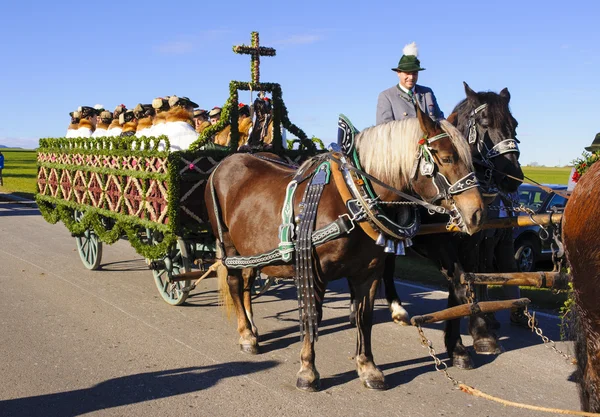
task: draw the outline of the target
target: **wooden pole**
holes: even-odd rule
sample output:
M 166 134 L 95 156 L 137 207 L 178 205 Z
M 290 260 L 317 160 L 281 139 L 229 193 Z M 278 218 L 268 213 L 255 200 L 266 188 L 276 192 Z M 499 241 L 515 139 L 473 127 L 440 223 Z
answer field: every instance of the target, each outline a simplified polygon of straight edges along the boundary
M 487 221 L 480 227 L 483 229 L 507 228 L 524 226 L 541 225 L 547 225 L 551 223 L 558 224 L 562 221 L 562 213 L 556 213 L 552 214 L 548 214 L 537 214 L 532 216 L 533 220 L 528 216 L 521 216 L 500 218 Z M 417 234 L 418 235 L 422 235 L 453 232 L 461 232 L 456 226 L 452 226 L 449 231 L 446 227 L 447 224 L 437 223 L 435 224 L 422 224 Z
M 530 272 L 526 273 L 462 273 L 460 280 L 461 284 L 465 284 L 470 283 L 476 285 L 497 285 L 520 286 L 531 286 L 539 288 L 548 288 L 564 290 L 568 289 L 568 284 L 570 281 L 570 276 L 562 272 Z
M 525 298 L 501 301 L 489 301 L 470 304 L 465 304 L 453 307 L 425 315 L 412 317 L 411 322 L 414 325 L 421 325 L 423 324 L 451 320 L 474 314 L 495 312 L 501 310 L 512 308 L 521 308 L 526 306 L 530 303 L 530 299 Z

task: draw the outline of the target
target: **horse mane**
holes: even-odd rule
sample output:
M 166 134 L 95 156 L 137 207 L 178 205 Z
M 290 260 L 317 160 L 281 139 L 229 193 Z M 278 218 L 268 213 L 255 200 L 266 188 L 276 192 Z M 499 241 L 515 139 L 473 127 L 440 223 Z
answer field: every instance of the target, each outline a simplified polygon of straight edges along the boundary
M 367 172 L 387 184 L 400 190 L 408 188 L 410 180 L 410 176 L 418 149 L 418 141 L 423 137 L 424 133 L 417 118 L 409 118 L 399 121 L 393 121 L 365 129 L 356 136 L 355 140 L 361 164 Z M 473 168 L 470 149 L 462 134 L 446 120 L 441 120 L 440 126 L 444 132 L 448 134 L 452 143 L 458 154 L 460 160 L 472 171 Z
M 467 126 L 470 113 L 480 105 L 484 103 L 488 105 L 488 117 L 491 128 L 500 129 L 508 127 L 512 131 L 516 130 L 518 122 L 512 115 L 510 111 L 507 99 L 494 92 L 489 91 L 485 92 L 477 92 L 478 102 L 474 102 L 465 98 L 455 106 L 452 113 L 458 113 L 458 124 L 461 126 Z

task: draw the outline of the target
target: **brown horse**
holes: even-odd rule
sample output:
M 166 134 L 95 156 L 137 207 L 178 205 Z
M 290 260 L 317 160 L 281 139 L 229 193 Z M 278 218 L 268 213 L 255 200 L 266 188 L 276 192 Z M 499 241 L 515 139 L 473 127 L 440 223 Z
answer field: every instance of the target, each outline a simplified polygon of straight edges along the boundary
M 575 344 L 578 372 L 578 380 L 582 410 L 600 413 L 600 252 L 600 192 L 600 163 L 596 162 L 579 180 L 567 204 L 563 217 L 563 236 L 566 255 L 571 269 L 575 303 L 574 311 L 577 323 L 575 331 Z
M 279 244 L 278 232 L 286 187 L 296 172 L 279 164 L 248 154 L 234 154 L 223 161 L 212 173 L 204 195 L 213 231 L 221 230 L 222 242 L 216 242 L 227 258 L 235 255 L 250 256 L 269 252 Z M 447 121 L 437 125 L 419 111 L 418 118 L 394 122 L 369 128 L 358 134 L 355 139 L 361 165 L 368 174 L 378 178 L 381 182 L 399 190 L 416 192 L 423 200 L 431 201 L 441 192 L 430 177 L 417 170 L 413 173 L 415 158 L 427 138 L 446 137 L 427 144 L 433 158 L 434 168 L 452 184 L 456 184 L 473 172 L 469 151 L 463 136 Z M 373 307 L 377 287 L 383 271 L 385 255 L 381 247 L 359 225 L 338 238 L 312 248 L 313 265 L 316 277 L 314 286 L 317 324 L 321 321 L 323 299 L 327 282 L 347 276 L 358 301 L 357 325 L 358 335 L 356 358 L 358 375 L 365 386 L 375 389 L 385 389 L 384 375 L 374 363 L 371 348 L 371 334 Z M 230 301 L 236 312 L 240 346 L 243 352 L 258 353 L 258 332 L 253 320 L 250 290 L 254 280 L 254 268 L 239 270 L 220 267 L 218 271 L 222 294 L 226 301 Z M 455 195 L 452 201 L 442 200 L 441 204 L 458 210 L 463 220 L 463 228 L 471 232 L 478 230 L 485 213 L 480 191 L 475 187 Z M 322 228 L 349 213 L 336 181 L 324 186 L 316 214 L 316 228 Z M 319 375 L 315 366 L 314 338 L 304 337 L 301 355 L 301 367 L 298 373 L 297 388 L 310 391 L 318 389 Z M 262 272 L 270 276 L 293 278 L 296 272 L 293 265 L 281 263 L 262 267 Z M 384 201 L 395 201 L 399 199 L 397 194 L 376 182 L 372 182 L 373 190 Z M 310 172 L 334 155 L 324 154 L 309 160 L 301 167 L 300 172 Z M 299 206 L 308 181 L 299 182 L 293 202 L 295 213 L 299 213 Z M 331 161 L 332 178 L 340 166 Z

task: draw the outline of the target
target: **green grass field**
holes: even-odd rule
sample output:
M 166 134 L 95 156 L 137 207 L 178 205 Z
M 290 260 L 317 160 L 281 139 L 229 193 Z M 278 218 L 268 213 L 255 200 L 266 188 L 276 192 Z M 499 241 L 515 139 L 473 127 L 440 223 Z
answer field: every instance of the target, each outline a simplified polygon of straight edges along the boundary
M 539 183 L 546 184 L 562 184 L 566 185 L 568 183 L 569 177 L 571 171 L 571 167 L 531 167 L 527 166 L 522 168 L 525 176 L 530 178 Z
M 36 150 L 25 150 L 19 149 L 1 148 L 0 150 L 4 154 L 5 160 L 5 166 L 3 172 L 3 176 L 4 186 L 0 187 L 0 192 L 7 192 L 14 193 L 27 198 L 33 198 L 36 191 L 36 179 L 37 175 L 36 154 Z

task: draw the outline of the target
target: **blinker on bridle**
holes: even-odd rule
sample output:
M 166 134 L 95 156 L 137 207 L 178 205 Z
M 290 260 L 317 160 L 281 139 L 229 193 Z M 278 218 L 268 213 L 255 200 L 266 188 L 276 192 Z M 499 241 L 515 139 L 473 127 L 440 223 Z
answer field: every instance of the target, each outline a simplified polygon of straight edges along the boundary
M 491 159 L 507 153 L 515 152 L 520 153 L 518 146 L 518 140 L 514 138 L 508 138 L 503 140 L 495 145 L 490 150 L 482 139 L 485 135 L 486 129 L 481 136 L 481 139 L 478 140 L 477 124 L 475 118 L 477 114 L 489 105 L 485 103 L 470 111 L 468 125 L 468 140 L 469 144 L 476 143 L 478 151 L 480 154 L 483 161 L 487 164 L 493 163 Z

